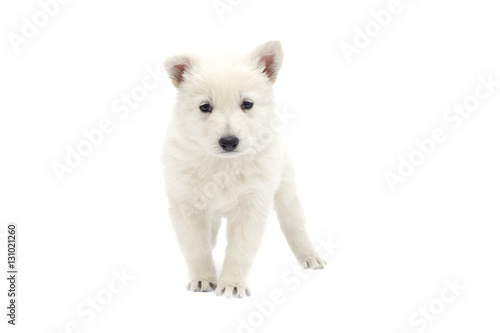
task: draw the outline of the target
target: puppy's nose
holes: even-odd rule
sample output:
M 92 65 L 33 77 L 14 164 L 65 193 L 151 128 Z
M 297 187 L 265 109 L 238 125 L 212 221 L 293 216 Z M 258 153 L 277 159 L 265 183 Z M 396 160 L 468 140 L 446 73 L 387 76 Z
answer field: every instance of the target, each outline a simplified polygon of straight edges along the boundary
M 237 146 L 239 142 L 239 140 L 237 137 L 233 136 L 228 136 L 220 139 L 219 142 L 220 146 L 226 151 L 233 151 Z

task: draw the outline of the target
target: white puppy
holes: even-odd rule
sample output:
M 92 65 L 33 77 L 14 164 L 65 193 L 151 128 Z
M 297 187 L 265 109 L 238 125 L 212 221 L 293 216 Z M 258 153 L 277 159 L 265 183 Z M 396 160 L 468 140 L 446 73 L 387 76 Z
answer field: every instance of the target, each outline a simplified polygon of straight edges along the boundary
M 305 219 L 295 188 L 292 164 L 277 133 L 272 130 L 274 118 L 273 86 L 282 63 L 283 55 L 280 42 L 270 41 L 259 46 L 249 54 L 241 56 L 224 56 L 202 57 L 191 55 L 170 56 L 165 62 L 166 69 L 174 85 L 179 91 L 166 138 L 163 157 L 170 214 L 181 250 L 187 263 L 188 273 L 188 291 L 210 291 L 216 289 L 216 294 L 231 297 L 242 297 L 251 295 L 247 283 L 251 266 L 262 239 L 268 215 L 274 203 L 281 228 L 292 251 L 303 268 L 322 269 L 326 263 L 316 253 L 306 231 Z M 212 256 L 212 250 L 216 244 L 217 234 L 223 217 L 227 218 L 227 245 L 224 263 L 218 283 Z

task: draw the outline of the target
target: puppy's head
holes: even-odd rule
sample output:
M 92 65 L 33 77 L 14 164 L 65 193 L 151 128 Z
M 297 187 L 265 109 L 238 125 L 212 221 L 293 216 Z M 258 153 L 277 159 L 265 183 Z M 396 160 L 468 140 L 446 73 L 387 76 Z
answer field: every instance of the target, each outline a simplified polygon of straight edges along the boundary
M 282 63 L 283 55 L 280 42 L 272 41 L 262 44 L 248 54 L 237 56 L 224 56 L 200 57 L 192 55 L 171 56 L 165 62 L 166 70 L 178 91 L 177 102 L 172 119 L 175 123 L 176 133 L 180 144 L 190 149 L 199 149 L 200 153 L 206 153 L 223 157 L 233 157 L 250 151 L 257 145 L 264 130 L 269 128 L 274 112 L 273 91 L 272 86 L 276 79 Z

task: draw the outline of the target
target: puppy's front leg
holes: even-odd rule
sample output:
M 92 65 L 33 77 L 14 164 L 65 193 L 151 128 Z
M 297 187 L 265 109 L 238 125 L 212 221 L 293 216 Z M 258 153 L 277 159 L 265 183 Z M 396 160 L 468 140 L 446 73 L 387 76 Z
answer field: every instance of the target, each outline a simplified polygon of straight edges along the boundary
M 237 208 L 227 215 L 227 244 L 225 258 L 222 271 L 216 291 L 217 296 L 223 295 L 227 297 L 240 297 L 250 296 L 250 291 L 247 284 L 249 274 L 252 264 L 261 242 L 265 229 L 268 212 L 270 208 L 267 204 L 260 202 L 254 198 L 249 198 L 246 200 L 240 200 Z M 267 201 L 271 203 L 271 198 Z
M 191 291 L 211 291 L 215 289 L 217 285 L 216 272 L 213 260 L 212 253 L 211 231 L 212 223 L 202 211 L 181 205 L 170 205 L 170 214 L 177 237 L 180 248 L 186 261 L 188 273 L 188 284 L 186 288 Z

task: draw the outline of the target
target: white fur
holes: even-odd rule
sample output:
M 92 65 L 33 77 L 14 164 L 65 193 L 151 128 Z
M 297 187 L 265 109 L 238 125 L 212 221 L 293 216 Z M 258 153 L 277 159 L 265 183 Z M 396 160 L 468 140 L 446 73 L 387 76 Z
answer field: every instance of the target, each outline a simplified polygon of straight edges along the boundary
M 292 164 L 277 133 L 270 131 L 274 113 L 273 90 L 272 85 L 276 79 L 282 62 L 282 50 L 279 42 L 271 41 L 261 45 L 248 55 L 202 57 L 191 55 L 172 56 L 166 60 L 165 67 L 178 91 L 178 96 L 166 137 L 163 159 L 170 214 L 180 247 L 187 263 L 189 282 L 187 288 L 193 291 L 207 291 L 216 289 L 216 295 L 243 297 L 250 294 L 247 283 L 249 272 L 263 235 L 267 218 L 274 203 L 281 228 L 296 258 L 304 268 L 323 268 L 325 263 L 316 253 L 307 235 L 305 220 L 295 188 Z M 222 217 L 227 218 L 227 249 L 221 275 L 218 281 L 212 255 Z M 225 152 L 219 144 L 219 138 L 230 135 L 239 137 L 239 143 L 234 152 Z M 199 105 L 209 103 L 214 107 L 211 113 L 200 112 Z M 255 103 L 250 110 L 242 110 L 240 106 L 245 99 Z

